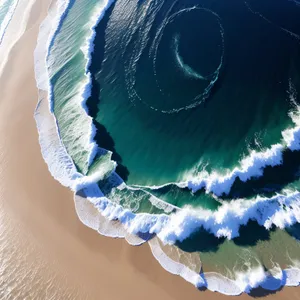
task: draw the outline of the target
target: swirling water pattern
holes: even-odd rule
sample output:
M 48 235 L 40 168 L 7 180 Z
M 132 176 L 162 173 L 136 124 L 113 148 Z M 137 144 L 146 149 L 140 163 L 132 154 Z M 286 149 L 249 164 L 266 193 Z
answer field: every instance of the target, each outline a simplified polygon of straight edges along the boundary
M 135 244 L 151 238 L 150 245 L 155 256 L 167 270 L 180 275 L 197 286 L 203 286 L 228 294 L 247 292 L 260 285 L 267 289 L 275 289 L 283 285 L 294 285 L 299 283 L 297 262 L 299 246 L 297 240 L 299 216 L 299 115 L 297 91 L 300 85 L 299 35 L 297 2 L 279 0 L 283 15 L 287 16 L 293 10 L 288 23 L 276 18 L 276 5 L 271 6 L 270 1 L 234 1 L 229 5 L 221 1 L 148 1 L 119 0 L 113 3 L 78 0 L 71 1 L 50 50 L 47 62 L 51 88 L 50 99 L 62 145 L 72 159 L 77 173 L 69 179 L 77 182 L 71 187 L 78 192 L 75 199 L 78 214 L 84 223 L 102 234 L 123 237 Z M 286 247 L 275 247 L 284 241 Z M 50 168 L 54 174 L 59 168 Z M 266 12 L 265 7 L 274 9 Z M 63 43 L 67 37 L 70 43 Z M 84 193 L 90 202 L 83 198 Z

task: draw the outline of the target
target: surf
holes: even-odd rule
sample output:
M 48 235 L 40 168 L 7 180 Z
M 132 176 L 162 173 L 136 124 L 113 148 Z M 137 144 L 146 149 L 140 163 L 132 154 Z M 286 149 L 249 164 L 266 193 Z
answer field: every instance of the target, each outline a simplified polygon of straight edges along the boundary
M 92 83 L 90 70 L 94 47 L 95 29 L 112 3 L 112 1 L 106 1 L 95 7 L 88 24 L 86 34 L 80 47 L 84 60 L 80 76 L 82 80 L 71 94 L 76 96 L 78 112 L 86 124 L 73 136 L 74 130 L 66 131 L 71 137 L 71 143 L 67 134 L 62 135 L 62 126 L 55 112 L 56 100 L 54 79 L 59 75 L 58 70 L 54 64 L 53 47 L 57 47 L 57 53 L 63 55 L 58 51 L 59 45 L 54 43 L 61 32 L 63 25 L 74 5 L 72 2 L 58 1 L 54 9 L 49 10 L 48 16 L 41 26 L 35 54 L 35 70 L 37 85 L 39 89 L 39 101 L 34 115 L 39 133 L 39 140 L 43 157 L 53 177 L 74 192 L 74 198 L 77 214 L 83 223 L 102 234 L 113 237 L 125 238 L 134 246 L 148 241 L 154 255 L 166 270 L 179 275 L 199 288 L 203 287 L 229 295 L 234 295 L 249 291 L 261 285 L 265 289 L 277 289 L 283 285 L 299 285 L 299 271 L 296 265 L 284 270 L 274 270 L 277 272 L 266 272 L 260 267 L 243 274 L 235 274 L 236 280 L 231 280 L 220 274 L 206 273 L 197 274 L 182 264 L 174 261 L 166 256 L 159 243 L 171 246 L 190 237 L 201 227 L 216 237 L 230 240 L 239 236 L 241 227 L 253 220 L 269 231 L 273 226 L 283 229 L 300 222 L 299 192 L 286 190 L 272 197 L 263 197 L 258 195 L 252 199 L 234 199 L 228 202 L 223 202 L 216 211 L 188 207 L 181 208 L 165 202 L 151 194 L 151 190 L 160 188 L 153 186 L 128 186 L 116 172 L 117 163 L 111 159 L 111 153 L 98 146 L 95 140 L 96 129 L 90 116 L 86 102 L 91 94 Z M 252 151 L 240 161 L 238 166 L 224 176 L 215 172 L 203 174 L 185 181 L 174 183 L 180 188 L 188 187 L 194 193 L 201 189 L 218 197 L 229 193 L 234 182 L 238 178 L 245 183 L 249 179 L 263 176 L 265 167 L 269 166 L 273 167 L 282 164 L 282 153 L 287 149 L 297 152 L 300 148 L 299 139 L 299 125 L 296 112 L 292 116 L 295 127 L 282 131 L 283 140 L 262 151 Z M 160 213 L 142 213 L 121 205 L 120 193 L 141 191 L 147 199 Z M 78 135 L 84 134 L 84 140 L 80 140 L 85 151 L 73 152 L 72 140 Z M 98 158 L 99 164 L 92 173 L 89 169 Z M 103 153 L 109 157 L 108 163 L 100 161 Z M 108 184 L 111 189 L 110 194 L 104 191 Z M 84 158 L 78 159 L 77 153 L 82 153 Z M 67 58 L 70 62 L 73 58 L 71 53 Z M 125 200 L 131 202 L 131 198 Z

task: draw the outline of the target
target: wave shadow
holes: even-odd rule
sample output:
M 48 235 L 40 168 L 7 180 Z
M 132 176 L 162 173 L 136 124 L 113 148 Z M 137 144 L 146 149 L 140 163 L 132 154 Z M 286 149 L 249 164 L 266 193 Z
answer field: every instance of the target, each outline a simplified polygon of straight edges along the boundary
M 287 228 L 286 227 L 286 232 L 293 237 L 298 241 L 300 241 L 300 223 L 297 223 L 293 225 Z
M 270 232 L 275 230 L 275 227 L 268 230 L 264 227 L 259 225 L 256 221 L 250 221 L 245 225 L 241 226 L 239 230 L 239 235 L 237 238 L 233 239 L 233 241 L 236 245 L 241 246 L 247 247 L 248 246 L 254 246 L 260 241 L 266 241 L 270 240 Z
M 97 116 L 99 111 L 99 104 L 101 100 L 101 96 L 100 93 L 101 87 L 100 83 L 96 79 L 96 75 L 101 69 L 104 58 L 105 50 L 105 31 L 111 15 L 113 10 L 115 6 L 115 1 L 107 11 L 95 30 L 96 36 L 94 43 L 94 50 L 92 56 L 92 61 L 91 65 L 89 69 L 91 73 L 92 80 L 92 84 L 91 95 L 87 100 L 86 104 L 88 109 L 89 114 L 93 119 L 93 123 L 96 128 L 96 133 L 94 138 L 97 144 L 101 147 L 107 150 L 112 152 L 112 159 L 117 163 L 116 172 L 124 181 L 127 181 L 129 175 L 129 171 L 127 167 L 123 165 L 123 161 L 121 156 L 118 153 L 115 147 L 115 143 L 112 137 L 108 131 L 103 125 L 96 121 Z
M 194 252 L 216 252 L 221 244 L 227 239 L 223 238 L 217 238 L 214 234 L 210 233 L 204 229 L 203 228 L 199 228 L 199 230 L 194 233 L 190 236 L 181 242 L 177 242 L 176 245 L 178 247 L 182 250 L 189 253 Z

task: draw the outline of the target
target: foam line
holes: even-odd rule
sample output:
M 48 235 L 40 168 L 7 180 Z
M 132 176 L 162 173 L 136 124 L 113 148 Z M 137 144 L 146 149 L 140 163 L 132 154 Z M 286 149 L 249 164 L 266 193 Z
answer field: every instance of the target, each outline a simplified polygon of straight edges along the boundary
M 13 16 L 19 2 L 19 0 L 14 0 L 10 6 L 9 9 L 0 25 L 0 46 L 1 44 L 3 39 L 7 28 Z
M 25 32 L 33 5 L 35 4 L 36 0 L 30 0 L 26 1 L 22 1 L 14 2 L 13 3 L 10 8 L 10 12 L 6 16 L 9 23 L 6 23 L 4 35 L 3 34 L 0 49 L 0 58 L 1 56 L 0 65 L 0 76 L 3 72 L 5 67 L 8 60 L 9 54 L 12 49 Z
M 254 289 L 260 287 L 272 291 L 280 289 L 283 286 L 299 286 L 300 273 L 299 264 L 291 260 L 291 265 L 287 269 L 283 270 L 276 266 L 267 271 L 260 265 L 245 272 L 232 272 L 231 279 L 215 272 L 198 273 L 192 270 L 183 264 L 172 259 L 163 251 L 157 238 L 155 237 L 149 241 L 149 245 L 154 256 L 162 266 L 166 270 L 171 273 L 180 276 L 198 288 L 206 288 L 212 291 L 221 293 L 227 295 L 238 295 L 242 293 L 249 293 Z M 107 213 L 101 213 L 101 217 L 94 211 L 90 212 L 89 204 L 82 198 L 79 209 L 77 204 L 77 211 L 80 210 L 79 214 L 83 222 L 88 226 L 107 236 L 127 238 L 128 234 L 128 230 L 124 230 L 118 226 L 114 232 L 111 227 L 106 227 L 108 223 L 99 222 L 99 218 L 105 216 L 105 220 L 109 219 L 115 221 L 117 216 L 123 214 L 124 219 L 126 214 L 122 208 L 114 206 L 115 213 L 114 216 L 109 217 Z M 103 199 L 97 204 L 96 202 L 100 199 L 92 198 L 90 203 L 94 203 L 93 209 L 98 206 L 98 213 L 106 206 L 112 204 Z M 95 196 L 99 193 L 95 190 Z M 132 232 L 131 236 L 135 235 Z
M 92 81 L 91 74 L 89 68 L 92 62 L 92 54 L 94 51 L 94 41 L 96 36 L 96 32 L 95 30 L 107 10 L 112 4 L 115 0 L 105 0 L 101 6 L 95 12 L 91 19 L 91 24 L 90 31 L 91 33 L 86 39 L 85 45 L 82 48 L 82 50 L 86 59 L 85 74 L 87 78 L 87 82 L 83 88 L 82 95 L 82 101 L 81 105 L 89 119 L 90 123 L 90 131 L 89 135 L 91 140 L 89 141 L 91 150 L 89 154 L 88 161 L 89 166 L 91 165 L 99 149 L 97 144 L 94 139 L 96 132 L 96 128 L 91 117 L 90 117 L 88 113 L 88 109 L 86 103 L 87 99 L 91 96 Z
M 243 183 L 250 179 L 260 177 L 263 175 L 264 168 L 268 166 L 273 167 L 282 164 L 284 146 L 280 144 L 275 144 L 268 149 L 264 151 L 258 152 L 254 150 L 239 163 L 240 166 L 235 168 L 230 172 L 224 176 L 221 175 L 216 172 L 209 174 L 202 172 L 198 178 L 194 178 L 188 181 L 186 185 L 194 192 L 195 192 L 205 187 L 206 192 L 215 194 L 217 196 L 221 196 L 224 194 L 229 194 L 232 186 L 236 179 L 239 178 Z
M 274 23 L 259 12 L 254 10 L 247 1 L 244 1 L 245 4 L 247 8 L 252 14 L 256 15 L 261 18 L 268 23 L 276 27 L 284 32 L 288 34 L 299 41 L 300 41 L 300 36 L 297 34 L 289 30 Z M 293 2 L 298 6 L 299 4 L 300 3 L 294 0 L 290 0 Z
M 174 48 L 175 56 L 177 63 L 181 70 L 183 70 L 184 74 L 189 77 L 192 77 L 203 80 L 207 80 L 206 77 L 205 77 L 198 73 L 185 63 L 184 62 L 179 52 L 179 47 L 180 35 L 176 34 L 174 38 Z
M 156 239 L 149 241 L 149 245 L 154 256 L 165 269 L 171 273 L 181 276 L 189 282 L 193 284 L 198 288 L 202 288 L 204 287 L 212 291 L 221 293 L 227 295 L 239 295 L 242 293 L 249 293 L 254 289 L 260 287 L 266 290 L 275 291 L 284 286 L 298 286 L 300 282 L 300 274 L 299 263 L 295 262 L 292 262 L 293 265 L 283 270 L 276 266 L 266 272 L 263 267 L 259 266 L 243 273 L 236 272 L 231 275 L 235 279 L 230 279 L 220 274 L 212 272 L 202 272 L 199 274 L 174 261 L 164 253 Z
M 64 19 L 66 17 L 72 1 L 59 0 L 54 9 L 50 10 L 46 18 L 41 24 L 36 47 L 34 54 L 35 62 L 35 75 L 37 86 L 40 91 L 40 99 L 35 112 L 35 118 L 39 134 L 39 140 L 41 147 L 43 158 L 47 162 L 49 170 L 53 177 L 65 186 L 71 188 L 74 192 L 83 188 L 91 183 L 96 182 L 103 178 L 101 170 L 90 176 L 85 176 L 78 172 L 76 167 L 73 161 L 62 142 L 59 131 L 56 118 L 53 113 L 51 99 L 52 88 L 49 77 L 47 65 L 47 59 L 55 38 L 58 33 Z M 83 87 L 82 96 L 88 96 L 91 83 L 90 81 Z M 86 48 L 90 53 L 93 49 L 93 46 Z M 86 42 L 93 43 L 93 39 L 89 38 Z M 49 106 L 47 111 L 47 97 L 49 97 Z M 112 3 L 108 1 L 107 4 L 109 5 Z M 97 23 L 101 20 L 97 18 Z M 92 55 L 87 52 L 87 56 Z M 87 66 L 90 64 L 87 61 Z M 104 12 L 101 15 L 102 18 Z
M 64 20 L 67 16 L 70 8 L 73 4 L 74 0 L 65 1 L 59 0 L 55 9 L 50 12 L 40 27 L 40 33 L 38 39 L 38 46 L 35 50 L 35 70 L 37 85 L 39 89 L 49 92 L 49 105 L 51 113 L 54 113 L 53 108 L 54 108 L 53 97 L 53 86 L 51 86 L 47 65 L 47 61 L 49 57 L 51 49 L 54 43 L 56 37 L 60 30 Z M 83 52 L 86 59 L 85 78 L 79 90 L 82 108 L 87 117 L 90 129 L 88 135 L 89 138 L 88 143 L 89 143 L 88 148 L 89 152 L 87 160 L 88 162 L 88 166 L 90 166 L 99 150 L 98 146 L 94 140 L 96 129 L 91 118 L 88 114 L 88 110 L 86 104 L 86 100 L 90 97 L 92 82 L 91 75 L 88 69 L 91 63 L 91 57 L 94 49 L 95 29 L 105 13 L 106 9 L 114 2 L 109 0 L 96 7 L 98 8 L 91 19 L 90 35 L 86 39 L 85 43 L 81 49 Z M 57 132 L 58 131 L 58 124 L 57 127 Z

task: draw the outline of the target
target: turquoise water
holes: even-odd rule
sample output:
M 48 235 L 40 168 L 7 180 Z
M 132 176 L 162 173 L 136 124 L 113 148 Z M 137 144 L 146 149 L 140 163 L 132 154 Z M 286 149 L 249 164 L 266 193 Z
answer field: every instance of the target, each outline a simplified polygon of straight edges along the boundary
M 62 24 L 60 31 L 63 34 L 59 34 L 54 41 L 49 58 L 49 71 L 53 88 L 53 109 L 58 122 L 61 137 L 67 149 L 79 170 L 83 172 L 84 174 L 88 172 L 89 162 L 89 157 L 93 147 L 90 143 L 90 118 L 85 114 L 81 104 L 81 99 L 84 87 L 87 85 L 89 80 L 84 71 L 87 63 L 83 48 L 90 32 L 90 28 L 89 24 L 94 14 L 102 8 L 103 4 L 101 1 L 72 1 L 68 13 L 67 17 Z M 74 27 L 76 23 L 76 31 Z

